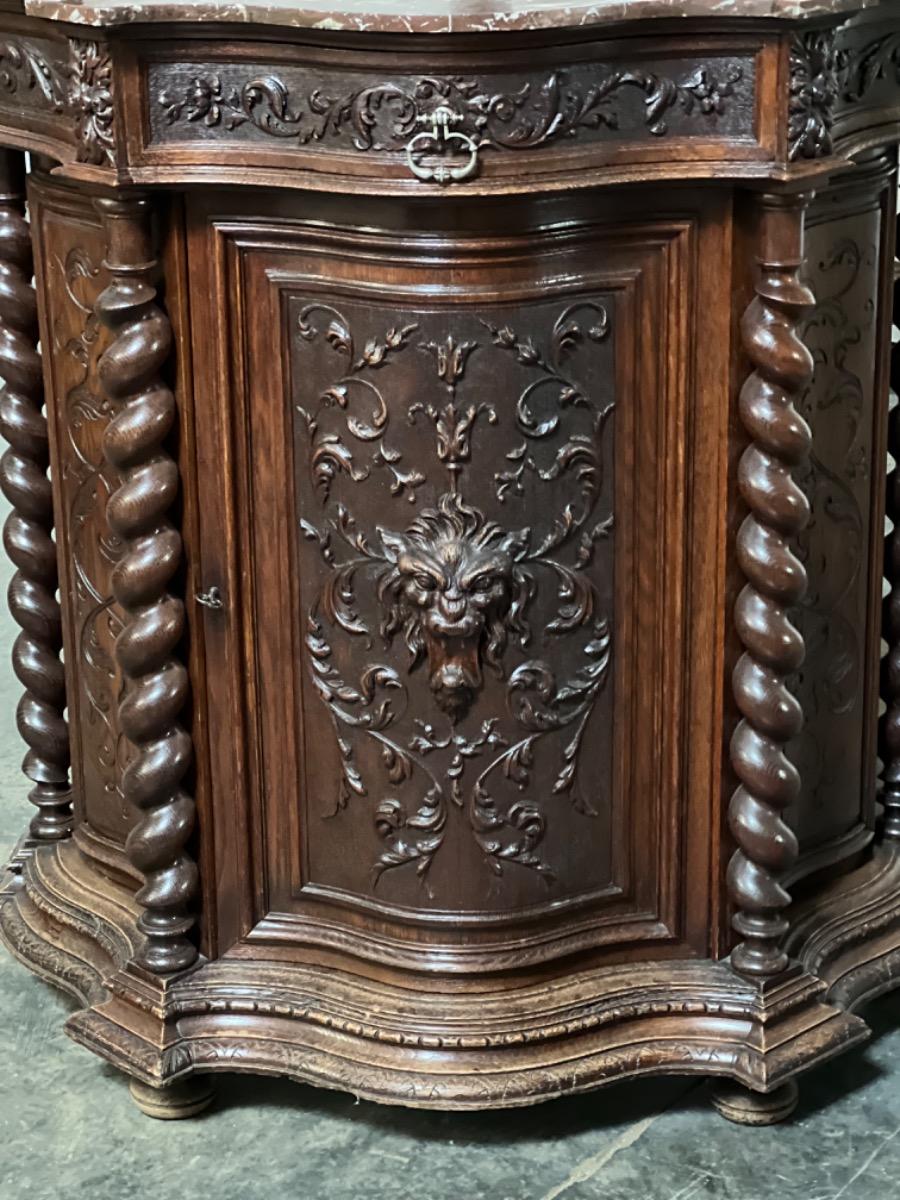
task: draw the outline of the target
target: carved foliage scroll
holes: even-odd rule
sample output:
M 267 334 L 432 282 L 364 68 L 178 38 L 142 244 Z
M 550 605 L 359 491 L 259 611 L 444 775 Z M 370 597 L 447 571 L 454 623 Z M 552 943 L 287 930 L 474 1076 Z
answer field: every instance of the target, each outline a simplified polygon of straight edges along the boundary
M 796 35 L 791 42 L 788 123 L 789 158 L 793 160 L 826 156 L 833 152 L 835 120 L 844 108 L 874 103 L 879 92 L 887 84 L 892 100 L 900 86 L 900 35 L 895 30 L 858 42 L 859 32 L 851 26 L 844 30 L 818 30 Z
M 77 161 L 100 166 L 115 165 L 115 149 L 112 62 L 108 46 L 96 40 L 73 38 L 68 39 L 68 53 L 54 42 L 31 38 L 10 37 L 0 43 L 0 106 L 5 102 L 14 103 L 19 112 L 64 114 L 72 119 L 77 147 Z
M 119 730 L 116 711 L 121 692 L 121 678 L 114 659 L 114 643 L 122 626 L 121 611 L 112 599 L 110 574 L 122 548 L 107 526 L 104 509 L 119 477 L 103 459 L 102 437 L 112 413 L 97 380 L 97 364 L 108 339 L 94 313 L 95 303 L 108 278 L 103 266 L 104 248 L 97 219 L 65 204 L 57 211 L 47 184 L 43 184 L 33 206 L 34 220 L 40 222 L 45 267 L 42 282 L 52 344 L 47 349 L 53 389 L 62 504 L 58 517 L 67 548 L 67 583 L 61 594 L 67 632 L 66 657 L 77 663 L 69 705 L 77 796 L 83 806 L 82 814 L 94 829 L 115 842 L 122 842 L 135 817 L 122 798 L 121 775 L 128 758 L 127 745 Z
M 321 68 L 279 69 L 262 63 L 243 67 L 222 63 L 216 71 L 201 64 L 160 63 L 151 73 L 153 135 L 160 141 L 222 139 L 241 141 L 325 142 L 349 151 L 399 151 L 439 106 L 449 108 L 456 118 L 455 130 L 496 151 L 529 150 L 567 138 L 697 136 L 752 131 L 753 58 L 723 57 L 677 65 L 665 60 L 614 65 L 586 64 L 535 77 L 522 73 L 478 77 L 398 76 L 361 85 L 357 79 Z
M 498 879 L 517 869 L 554 884 L 558 861 L 548 848 L 548 826 L 556 821 L 571 835 L 608 800 L 608 777 L 598 780 L 596 709 L 608 700 L 611 653 L 611 448 L 613 402 L 608 390 L 611 344 L 610 309 L 601 297 L 543 305 L 535 312 L 405 314 L 298 297 L 293 310 L 298 490 L 302 540 L 319 565 L 305 568 L 304 608 L 307 667 L 339 752 L 340 777 L 325 815 L 374 823 L 373 885 L 392 872 L 413 870 L 428 890 L 438 855 L 475 853 Z
M 868 605 L 869 508 L 875 350 L 875 304 L 879 275 L 879 210 L 866 214 L 811 225 L 808 238 L 809 279 L 818 303 L 800 331 L 815 360 L 815 377 L 797 406 L 814 433 L 810 456 L 796 477 L 810 504 L 811 519 L 798 538 L 799 556 L 806 570 L 809 588 L 795 617 L 806 646 L 806 660 L 793 685 L 805 715 L 804 732 L 788 753 L 799 769 L 803 788 L 791 821 L 803 843 L 805 831 L 841 833 L 859 819 L 860 780 L 864 774 L 863 692 L 864 662 L 860 632 L 866 628 Z

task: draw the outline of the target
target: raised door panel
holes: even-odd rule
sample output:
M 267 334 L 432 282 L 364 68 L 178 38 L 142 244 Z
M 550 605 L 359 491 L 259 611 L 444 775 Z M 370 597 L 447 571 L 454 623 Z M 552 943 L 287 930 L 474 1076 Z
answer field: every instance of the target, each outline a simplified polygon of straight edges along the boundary
M 690 530 L 682 439 L 693 426 L 689 340 L 702 231 L 696 214 L 610 226 L 598 223 L 478 236 L 362 234 L 289 221 L 209 218 L 198 288 L 216 279 L 227 308 L 206 353 L 219 359 L 218 371 L 199 366 L 196 380 L 216 379 L 217 436 L 239 482 L 219 524 L 206 522 L 204 580 L 220 580 L 228 596 L 227 615 L 207 631 L 207 661 L 213 665 L 210 729 L 230 687 L 233 714 L 250 713 L 243 755 L 227 749 L 244 802 L 238 823 L 234 794 L 215 786 L 222 939 L 242 953 L 330 948 L 388 964 L 452 971 L 499 969 L 590 949 L 645 954 L 705 951 L 713 789 L 688 787 L 687 740 L 715 734 L 691 727 L 691 640 L 711 617 L 688 620 Z M 227 884 L 228 871 L 248 880 L 242 903 Z

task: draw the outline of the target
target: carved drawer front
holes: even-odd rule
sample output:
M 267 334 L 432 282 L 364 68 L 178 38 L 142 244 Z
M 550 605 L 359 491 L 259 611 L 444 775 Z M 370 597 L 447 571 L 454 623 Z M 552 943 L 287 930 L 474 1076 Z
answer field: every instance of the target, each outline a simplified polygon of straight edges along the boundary
M 8 32 L 0 42 L 0 125 L 10 128 L 16 136 L 21 136 L 27 131 L 34 138 L 58 139 L 61 133 L 67 141 L 68 123 L 64 115 L 68 112 L 70 90 L 69 45 L 64 38 L 35 35 L 33 24 L 8 17 L 4 19 Z
M 56 538 L 64 550 L 59 559 L 68 683 L 68 713 L 72 744 L 76 816 L 103 837 L 121 844 L 134 820 L 121 794 L 121 773 L 128 750 L 117 723 L 117 707 L 122 684 L 114 656 L 114 642 L 122 627 L 122 615 L 112 598 L 111 571 L 121 549 L 105 521 L 106 502 L 118 479 L 104 461 L 102 439 L 111 414 L 99 388 L 97 365 L 108 339 L 93 312 L 95 301 L 109 280 L 103 262 L 105 247 L 98 217 L 89 200 L 65 187 L 45 182 L 32 184 L 29 195 L 35 240 L 37 276 L 43 313 L 42 335 L 56 500 Z
M 686 943 L 702 954 L 707 936 L 705 865 L 688 889 L 689 855 L 707 862 L 710 779 L 690 790 L 682 754 L 691 705 L 672 700 L 688 683 L 691 636 L 683 605 L 687 532 L 682 457 L 670 449 L 690 405 L 685 373 L 665 369 L 687 335 L 685 308 L 668 300 L 691 290 L 698 224 L 688 218 L 626 227 L 453 243 L 321 233 L 297 227 L 212 226 L 208 270 L 223 271 L 229 303 L 217 354 L 232 359 L 233 394 L 215 396 L 244 483 L 233 504 L 240 579 L 231 584 L 214 515 L 207 524 L 204 576 L 240 590 L 239 630 L 208 632 L 207 659 L 223 675 L 209 699 L 216 771 L 229 755 L 246 791 L 238 815 L 233 784 L 216 785 L 218 829 L 243 829 L 234 869 L 253 893 L 238 920 L 227 880 L 220 885 L 221 924 L 249 941 L 330 944 L 376 960 L 452 970 L 504 967 L 591 947 L 644 944 L 647 956 Z M 252 713 L 249 759 L 234 765 L 234 728 L 222 715 L 229 685 L 243 697 L 231 711 Z M 680 838 L 686 821 L 700 834 L 691 849 Z M 202 364 L 196 378 L 229 377 Z M 715 684 L 706 677 L 703 702 L 709 707 Z
M 410 187 L 579 170 L 609 162 L 670 160 L 687 151 L 692 158 L 761 158 L 771 155 L 775 134 L 757 102 L 761 79 L 774 65 L 773 50 L 761 51 L 759 39 L 731 39 L 726 43 L 693 43 L 688 51 L 649 38 L 553 49 L 437 54 L 427 46 L 416 52 L 359 54 L 360 68 L 348 68 L 329 50 L 248 45 L 225 55 L 216 43 L 198 43 L 191 61 L 176 61 L 166 46 L 150 44 L 142 51 L 146 114 L 141 118 L 140 162 L 290 166 L 323 175 L 375 177 Z
M 802 792 L 792 817 L 803 849 L 799 869 L 807 871 L 855 852 L 869 839 L 874 817 L 875 720 L 878 689 L 878 614 L 881 600 L 882 531 L 871 515 L 881 504 L 886 363 L 878 359 L 877 346 L 888 346 L 890 314 L 881 301 L 892 268 L 890 224 L 895 218 L 895 179 L 888 161 L 876 159 L 853 179 L 841 181 L 819 197 L 807 220 L 807 273 L 818 304 L 801 331 L 815 359 L 815 375 L 799 406 L 813 431 L 812 453 L 798 479 L 810 502 L 811 520 L 800 538 L 800 553 L 809 578 L 807 594 L 796 618 L 806 644 L 806 660 L 795 685 L 806 717 L 804 732 L 789 751 L 801 774 Z

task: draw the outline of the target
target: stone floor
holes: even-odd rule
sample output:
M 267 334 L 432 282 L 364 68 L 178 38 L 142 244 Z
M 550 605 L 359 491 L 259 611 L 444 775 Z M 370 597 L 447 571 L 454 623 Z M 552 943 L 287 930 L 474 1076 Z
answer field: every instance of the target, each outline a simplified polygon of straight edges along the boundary
M 869 1010 L 876 1036 L 870 1046 L 811 1073 L 802 1085 L 802 1104 L 791 1123 L 759 1131 L 729 1125 L 706 1107 L 703 1086 L 677 1079 L 626 1084 L 589 1096 L 506 1113 L 449 1115 L 390 1109 L 288 1083 L 237 1077 L 222 1079 L 217 1105 L 195 1121 L 164 1123 L 146 1119 L 132 1106 L 123 1079 L 61 1033 L 69 1003 L 0 953 L 0 1200 L 175 1200 L 481 1200 L 825 1200 L 893 1200 L 900 1197 L 900 993 Z M 0 669 L 0 855 L 9 849 L 26 819 L 25 791 L 19 773 L 21 751 L 12 719 L 18 690 L 4 656 Z M 0 616 L 0 645 L 10 645 L 13 632 Z

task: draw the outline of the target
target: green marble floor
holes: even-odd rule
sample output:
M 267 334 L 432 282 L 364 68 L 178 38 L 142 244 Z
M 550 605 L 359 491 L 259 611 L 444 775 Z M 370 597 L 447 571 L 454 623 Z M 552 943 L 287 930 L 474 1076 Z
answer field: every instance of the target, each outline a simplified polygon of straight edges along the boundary
M 680 1080 L 641 1081 L 584 1097 L 506 1113 L 449 1115 L 384 1108 L 285 1082 L 232 1077 L 222 1079 L 216 1106 L 194 1121 L 166 1123 L 145 1119 L 131 1103 L 123 1079 L 61 1033 L 69 1003 L 0 953 L 0 1200 L 175 1200 L 602 1200 L 900 1200 L 900 993 L 869 1010 L 876 1037 L 869 1047 L 811 1073 L 803 1083 L 801 1106 L 791 1123 L 759 1131 L 731 1126 L 706 1107 L 703 1086 Z M 13 718 L 18 689 L 4 657 L 0 667 L 0 853 L 7 852 L 26 820 L 25 790 L 18 771 L 21 753 Z M 0 616 L 0 645 L 11 645 L 12 629 Z

